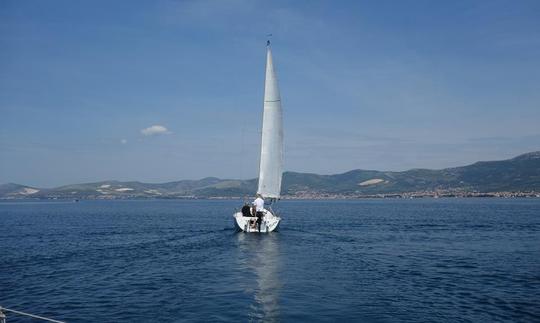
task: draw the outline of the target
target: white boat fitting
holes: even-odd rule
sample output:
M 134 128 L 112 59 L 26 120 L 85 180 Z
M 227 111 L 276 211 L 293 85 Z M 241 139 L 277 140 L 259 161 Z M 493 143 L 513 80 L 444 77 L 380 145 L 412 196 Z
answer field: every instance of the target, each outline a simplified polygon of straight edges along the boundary
M 265 199 L 269 199 L 273 201 L 279 200 L 280 196 L 283 168 L 283 136 L 281 99 L 270 46 L 270 41 L 267 41 L 267 49 L 263 117 L 259 177 L 257 194 L 261 195 Z M 271 209 L 264 208 L 260 232 L 271 232 L 277 229 L 281 220 Z M 247 232 L 259 232 L 258 226 L 254 227 L 250 222 L 256 218 L 244 216 L 242 212 L 238 212 L 233 215 L 236 227 L 242 231 Z

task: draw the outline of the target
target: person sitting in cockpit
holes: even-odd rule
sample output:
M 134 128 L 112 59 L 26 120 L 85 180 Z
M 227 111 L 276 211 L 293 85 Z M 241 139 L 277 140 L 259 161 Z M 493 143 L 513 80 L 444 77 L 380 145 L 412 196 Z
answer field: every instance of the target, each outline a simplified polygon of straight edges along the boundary
M 249 220 L 249 224 L 251 228 L 255 228 L 256 226 L 256 222 L 254 218 L 255 216 L 255 214 L 252 214 L 250 205 L 246 203 L 242 208 L 241 210 L 243 217 L 249 217 L 254 219 L 252 219 Z
M 255 216 L 251 214 L 251 208 L 249 204 L 245 203 L 241 210 L 243 216 L 246 217 L 250 217 Z

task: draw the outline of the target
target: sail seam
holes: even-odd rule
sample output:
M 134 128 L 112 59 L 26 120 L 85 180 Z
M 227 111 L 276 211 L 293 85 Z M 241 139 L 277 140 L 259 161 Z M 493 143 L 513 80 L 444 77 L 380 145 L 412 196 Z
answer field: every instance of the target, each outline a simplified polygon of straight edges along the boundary
M 266 100 L 263 102 L 279 102 L 282 100 Z

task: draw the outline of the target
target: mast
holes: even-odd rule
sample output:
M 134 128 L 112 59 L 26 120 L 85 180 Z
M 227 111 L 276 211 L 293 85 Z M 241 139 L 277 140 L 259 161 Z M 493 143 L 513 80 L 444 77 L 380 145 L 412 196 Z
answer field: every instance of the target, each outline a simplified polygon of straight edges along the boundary
M 283 137 L 281 100 L 277 81 L 277 77 L 274 68 L 270 42 L 268 39 L 267 44 L 267 54 L 265 84 L 261 149 L 258 189 L 257 193 L 262 195 L 265 198 L 278 199 L 280 196 L 283 166 Z

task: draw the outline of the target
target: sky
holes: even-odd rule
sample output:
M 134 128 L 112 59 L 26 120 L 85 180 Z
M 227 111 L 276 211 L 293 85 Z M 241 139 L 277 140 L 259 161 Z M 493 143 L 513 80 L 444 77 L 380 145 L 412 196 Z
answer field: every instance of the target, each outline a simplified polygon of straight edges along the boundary
M 271 34 L 274 62 L 279 81 L 284 114 L 285 170 L 333 175 L 354 169 L 403 170 L 414 168 L 440 168 L 460 166 L 482 160 L 507 159 L 526 152 L 540 150 L 540 1 L 259 1 L 255 0 L 135 1 L 4 0 L 0 2 L 0 183 L 12 182 L 40 187 L 106 180 L 134 180 L 155 183 L 212 176 L 223 178 L 257 178 L 262 116 L 266 35 Z

